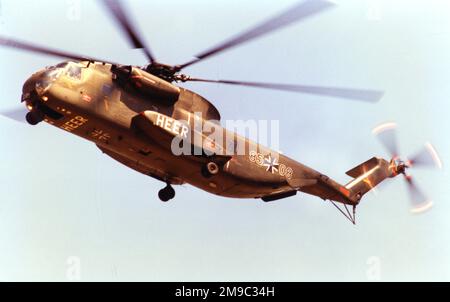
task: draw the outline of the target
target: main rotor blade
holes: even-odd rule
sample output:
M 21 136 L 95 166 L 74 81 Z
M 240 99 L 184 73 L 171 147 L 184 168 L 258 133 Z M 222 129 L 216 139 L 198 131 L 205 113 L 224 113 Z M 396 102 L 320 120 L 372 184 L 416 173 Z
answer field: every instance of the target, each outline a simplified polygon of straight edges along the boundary
M 109 11 L 115 19 L 122 29 L 127 35 L 130 41 L 134 48 L 141 49 L 143 50 L 150 63 L 152 63 L 156 61 L 149 48 L 143 43 L 142 39 L 138 36 L 137 32 L 132 24 L 130 20 L 129 15 L 126 11 L 120 0 L 101 0 L 101 1 Z
M 29 111 L 24 108 L 20 107 L 21 108 L 16 108 L 0 112 L 0 115 L 19 122 L 25 122 L 25 116 L 28 112 Z
M 110 62 L 90 57 L 83 56 L 76 54 L 63 51 L 56 50 L 31 44 L 31 43 L 19 41 L 14 39 L 3 37 L 0 36 L 0 45 L 6 46 L 12 48 L 29 51 L 31 52 L 54 56 L 63 58 L 68 59 L 72 59 L 78 61 L 96 61 L 101 62 L 112 63 Z
M 286 91 L 309 94 L 341 98 L 355 100 L 370 102 L 376 102 L 380 100 L 384 93 L 376 90 L 366 90 L 354 89 L 331 87 L 312 86 L 283 84 L 265 83 L 248 82 L 224 80 L 213 80 L 194 78 L 189 78 L 185 81 L 190 81 L 212 83 L 217 83 L 252 87 Z
M 181 65 L 178 65 L 179 70 L 198 62 L 206 58 L 261 36 L 291 24 L 295 22 L 300 21 L 334 6 L 334 4 L 330 2 L 321 0 L 306 0 L 290 8 L 286 11 L 260 24 L 255 27 L 236 36 L 216 46 L 197 55 L 195 59 Z
M 373 129 L 372 132 L 375 136 L 376 135 L 379 140 L 390 154 L 391 157 L 394 158 L 399 156 L 398 146 L 396 136 L 396 124 L 392 122 L 388 122 L 390 123 L 385 123 L 378 126 Z
M 433 204 L 431 200 L 428 199 L 413 180 L 411 176 L 409 175 L 404 177 L 408 186 L 408 191 L 410 198 L 411 206 L 411 212 L 414 213 L 421 213 L 426 211 L 431 208 Z
M 435 149 L 431 144 L 432 143 L 426 143 L 424 147 L 407 161 L 409 165 L 414 167 L 418 166 L 427 167 L 433 167 L 442 168 L 442 163 Z

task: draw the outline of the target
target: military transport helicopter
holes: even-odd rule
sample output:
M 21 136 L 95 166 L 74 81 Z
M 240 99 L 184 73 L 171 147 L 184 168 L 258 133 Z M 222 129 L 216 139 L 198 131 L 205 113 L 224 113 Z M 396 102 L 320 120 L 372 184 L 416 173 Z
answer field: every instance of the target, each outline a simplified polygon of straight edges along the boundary
M 176 85 L 180 82 L 205 82 L 266 88 L 373 102 L 378 101 L 383 95 L 382 91 L 311 86 L 200 79 L 181 74 L 181 70 L 243 43 L 331 8 L 335 4 L 320 0 L 307 0 L 243 33 L 199 54 L 191 61 L 178 65 L 169 65 L 158 62 L 139 36 L 121 2 L 112 0 L 100 1 L 127 36 L 134 48 L 142 49 L 150 63 L 142 67 L 125 65 L 34 45 L 9 38 L 0 37 L 0 45 L 42 54 L 65 58 L 69 60 L 36 72 L 23 85 L 22 100 L 28 110 L 26 121 L 33 126 L 43 121 L 95 143 L 101 151 L 130 168 L 166 183 L 166 187 L 159 191 L 159 198 L 165 202 L 175 197 L 173 186 L 188 183 L 216 195 L 238 198 L 260 198 L 264 201 L 271 201 L 295 195 L 298 191 L 314 195 L 331 202 L 349 219 L 354 223 L 355 208 L 363 196 L 383 180 L 403 174 L 410 185 L 414 201 L 425 201 L 423 194 L 419 193 L 410 176 L 406 176 L 406 170 L 416 164 L 433 164 L 434 149 L 427 148 L 408 161 L 401 161 L 392 138 L 392 127 L 383 127 L 378 130 L 393 158 L 389 160 L 374 157 L 347 172 L 353 179 L 347 185 L 342 185 L 325 175 L 296 161 L 220 127 L 220 113 L 209 101 L 194 92 Z M 195 123 L 200 121 L 201 125 L 208 125 L 232 140 L 210 141 L 206 133 L 198 132 L 195 128 Z M 183 146 L 198 152 L 179 155 L 173 154 L 172 143 L 179 138 Z M 244 154 L 224 152 L 229 143 L 233 145 L 243 144 L 245 150 Z M 198 135 L 203 139 L 200 144 L 186 137 Z M 344 204 L 346 213 L 334 203 Z M 353 215 L 348 211 L 347 206 L 353 206 Z M 421 204 L 421 209 L 429 206 Z

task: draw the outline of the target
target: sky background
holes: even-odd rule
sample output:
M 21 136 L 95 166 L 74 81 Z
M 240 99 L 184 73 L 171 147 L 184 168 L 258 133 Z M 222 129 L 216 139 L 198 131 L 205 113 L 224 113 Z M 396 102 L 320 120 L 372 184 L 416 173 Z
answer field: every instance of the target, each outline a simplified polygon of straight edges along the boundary
M 434 202 L 433 210 L 418 216 L 409 214 L 408 196 L 402 179 L 389 180 L 377 194 L 367 194 L 358 208 L 357 225 L 353 226 L 338 213 L 330 203 L 305 194 L 271 203 L 216 197 L 191 186 L 176 187 L 177 197 L 168 203 L 161 203 L 156 195 L 163 183 L 126 168 L 103 154 L 91 143 L 45 124 L 33 127 L 0 117 L 0 281 L 378 281 L 450 281 L 450 197 L 448 164 L 450 151 L 450 110 L 450 2 L 442 0 L 412 0 L 381 1 L 340 0 L 334 9 L 209 59 L 184 71 L 188 74 L 201 77 L 381 89 L 387 93 L 379 103 L 373 104 L 275 91 L 197 83 L 186 85 L 213 102 L 221 112 L 223 119 L 263 119 L 280 121 L 280 147 L 285 154 L 330 176 L 342 183 L 349 181 L 345 171 L 375 155 L 387 157 L 386 152 L 371 134 L 372 127 L 386 121 L 396 121 L 402 155 L 414 153 L 426 141 L 432 142 L 445 165 L 442 170 L 414 170 L 416 179 Z M 183 63 L 199 52 L 293 5 L 297 0 L 136 1 L 126 3 L 142 34 L 159 61 L 171 64 Z M 115 24 L 96 1 L 34 1 L 0 0 L 0 34 L 52 47 L 129 64 L 143 65 L 146 59 L 139 50 L 132 50 Z M 19 105 L 22 83 L 35 71 L 63 60 L 0 47 L 0 111 Z

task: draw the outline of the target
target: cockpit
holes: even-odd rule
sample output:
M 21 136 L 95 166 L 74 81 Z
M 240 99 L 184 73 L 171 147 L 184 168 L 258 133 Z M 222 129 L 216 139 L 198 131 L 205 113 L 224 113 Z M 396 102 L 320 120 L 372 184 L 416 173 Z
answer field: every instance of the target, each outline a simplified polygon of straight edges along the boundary
M 57 65 L 56 64 L 56 68 L 60 69 L 63 72 L 61 73 L 72 79 L 77 80 L 81 80 L 82 67 L 86 67 L 78 63 L 70 62 L 64 62 Z
M 64 87 L 72 88 L 76 86 L 78 81 L 80 85 L 83 77 L 83 70 L 85 70 L 87 66 L 84 62 L 78 63 L 69 61 L 61 63 L 55 66 L 49 66 L 42 70 L 34 74 L 24 83 L 22 91 L 22 100 L 30 112 L 27 115 L 27 121 L 32 124 L 38 123 L 43 120 L 45 116 L 53 120 L 57 120 L 63 117 L 63 115 L 49 106 L 47 102 L 50 94 L 46 94 L 53 85 L 59 84 Z
M 41 94 L 45 92 L 59 77 L 63 75 L 72 80 L 77 81 L 81 80 L 82 70 L 83 66 L 81 64 L 72 62 L 64 62 L 54 66 L 50 66 L 45 68 L 45 70 L 40 77 L 36 82 L 36 88 L 37 92 Z
M 43 94 L 58 78 L 61 74 L 63 70 L 53 67 L 53 69 L 47 69 L 42 75 L 36 82 L 36 89 L 39 94 Z

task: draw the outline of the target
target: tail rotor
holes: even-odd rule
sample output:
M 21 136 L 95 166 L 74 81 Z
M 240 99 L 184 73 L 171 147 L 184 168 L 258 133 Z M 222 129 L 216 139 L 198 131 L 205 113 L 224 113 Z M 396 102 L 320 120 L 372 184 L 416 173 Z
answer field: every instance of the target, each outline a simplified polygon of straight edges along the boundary
M 399 155 L 396 130 L 397 126 L 396 123 L 390 122 L 375 127 L 372 132 L 389 153 L 391 157 L 390 166 L 391 178 L 401 174 L 404 176 L 405 181 L 409 195 L 409 199 L 411 204 L 411 213 L 421 213 L 431 208 L 433 204 L 427 197 L 413 179 L 412 175 L 406 173 L 407 169 L 419 167 L 430 168 L 442 168 L 442 163 L 434 147 L 428 141 L 421 150 L 406 160 L 402 160 Z
M 395 158 L 399 156 L 397 139 L 396 136 L 396 132 L 395 130 L 397 126 L 396 123 L 390 122 L 389 123 L 385 123 L 380 125 L 376 127 L 372 130 L 372 133 L 377 136 L 377 137 L 381 143 L 389 153 L 391 157 L 391 158 Z
M 429 199 L 427 197 L 423 192 L 417 185 L 413 180 L 413 177 L 410 175 L 405 175 L 405 178 L 410 199 L 411 207 L 411 212 L 416 214 L 424 212 L 431 208 L 433 206 L 433 202 Z
M 427 142 L 422 149 L 410 158 L 407 162 L 407 164 L 411 167 L 419 167 L 432 168 L 436 167 L 440 169 L 441 167 L 442 169 L 442 164 L 438 155 L 435 149 L 431 144 L 432 143 Z

